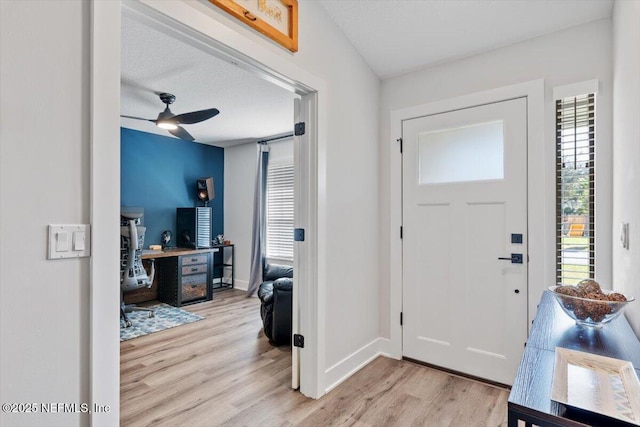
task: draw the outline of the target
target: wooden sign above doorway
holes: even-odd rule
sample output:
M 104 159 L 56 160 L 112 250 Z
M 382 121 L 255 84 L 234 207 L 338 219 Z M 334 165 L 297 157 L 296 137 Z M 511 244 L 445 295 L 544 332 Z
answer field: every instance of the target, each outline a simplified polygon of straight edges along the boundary
M 213 4 L 219 7 L 251 27 L 293 52 L 297 52 L 298 48 L 298 4 L 297 0 L 208 0 Z

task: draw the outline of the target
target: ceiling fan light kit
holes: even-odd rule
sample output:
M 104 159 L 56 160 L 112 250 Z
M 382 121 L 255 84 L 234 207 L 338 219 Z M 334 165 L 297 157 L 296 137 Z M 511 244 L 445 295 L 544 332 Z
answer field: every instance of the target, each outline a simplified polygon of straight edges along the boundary
M 169 121 L 162 121 L 158 120 L 155 125 L 163 129 L 169 130 L 173 130 L 177 129 L 178 126 L 176 124 Z
M 160 128 L 168 130 L 171 134 L 181 139 L 188 141 L 194 141 L 194 138 L 185 129 L 180 126 L 182 124 L 195 124 L 209 119 L 219 114 L 219 110 L 214 108 L 175 115 L 171 112 L 169 105 L 173 103 L 176 98 L 173 94 L 165 93 L 158 94 L 161 101 L 166 105 L 165 110 L 159 113 L 157 119 L 146 119 L 134 116 L 120 115 L 123 117 L 132 119 L 148 121 L 153 123 Z

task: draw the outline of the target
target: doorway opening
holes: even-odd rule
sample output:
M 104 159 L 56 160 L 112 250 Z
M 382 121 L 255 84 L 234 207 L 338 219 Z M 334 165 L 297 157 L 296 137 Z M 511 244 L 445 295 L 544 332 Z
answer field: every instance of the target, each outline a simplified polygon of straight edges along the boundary
M 322 81 L 294 72 L 302 80 L 288 77 L 277 69 L 282 67 L 268 68 L 248 55 L 235 50 L 207 35 L 187 18 L 180 22 L 148 5 L 126 3 L 121 6 L 124 10 L 146 24 L 230 63 L 292 92 L 300 97 L 295 121 L 306 122 L 306 133 L 294 139 L 294 153 L 296 174 L 295 187 L 296 196 L 295 227 L 305 229 L 305 242 L 295 242 L 294 272 L 297 285 L 294 292 L 293 331 L 305 334 L 305 352 L 294 351 L 294 368 L 300 368 L 300 391 L 314 398 L 322 394 L 322 387 L 319 383 L 320 371 L 316 349 L 322 339 L 317 320 L 318 309 L 317 260 L 316 238 L 317 234 L 317 208 L 318 104 L 316 88 L 323 89 Z M 120 153 L 104 147 L 108 142 L 106 135 L 114 135 L 114 117 L 121 113 L 115 109 L 114 94 L 105 92 L 106 81 L 114 82 L 113 72 L 96 66 L 120 49 L 112 46 L 107 36 L 109 24 L 119 24 L 120 20 L 113 7 L 96 4 L 93 11 L 94 28 L 93 51 L 93 88 L 92 143 L 93 150 L 92 186 L 94 196 L 92 200 L 92 219 L 97 245 L 104 243 L 103 249 L 92 261 L 92 400 L 117 401 L 117 391 L 113 389 L 114 368 L 117 373 L 117 343 L 104 338 L 116 336 L 109 317 L 115 309 L 118 287 L 109 289 L 115 272 L 110 266 L 118 251 L 109 235 L 117 234 L 113 221 L 105 214 L 119 211 L 120 204 L 111 194 L 101 199 L 99 188 L 108 181 L 112 184 L 121 180 L 113 172 L 119 169 L 113 164 L 109 167 L 95 166 L 106 159 L 100 157 L 99 152 Z M 116 404 L 111 416 L 118 413 Z M 300 357 L 299 365 L 295 363 L 296 355 Z M 94 419 L 106 419 L 97 414 Z M 271 55 L 272 61 L 277 59 L 276 55 Z M 108 273 L 100 276 L 99 271 Z

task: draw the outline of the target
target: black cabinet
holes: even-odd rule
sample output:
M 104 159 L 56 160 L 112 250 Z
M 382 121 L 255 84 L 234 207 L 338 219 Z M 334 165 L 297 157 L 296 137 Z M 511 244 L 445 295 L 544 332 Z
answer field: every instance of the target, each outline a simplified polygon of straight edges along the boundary
M 193 207 L 191 208 L 177 208 L 176 213 L 176 223 L 177 241 L 178 247 L 199 249 L 211 247 L 211 241 L 212 207 Z
M 213 291 L 233 288 L 235 275 L 234 268 L 234 244 L 228 245 L 218 245 L 214 246 L 213 251 L 212 284 Z
M 211 252 L 203 252 L 189 255 L 181 255 L 157 259 L 157 272 L 159 279 L 158 299 L 163 302 L 179 307 L 183 305 L 199 302 L 212 299 L 211 278 Z

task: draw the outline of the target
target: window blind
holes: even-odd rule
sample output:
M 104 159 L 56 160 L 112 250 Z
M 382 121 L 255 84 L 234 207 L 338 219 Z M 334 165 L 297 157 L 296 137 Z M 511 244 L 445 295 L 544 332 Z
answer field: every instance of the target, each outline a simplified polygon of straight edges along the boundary
M 292 163 L 285 164 L 276 164 L 268 166 L 267 175 L 267 193 L 266 238 L 267 242 L 266 249 L 266 254 L 268 258 L 275 258 L 287 260 L 293 260 L 293 236 L 294 214 L 294 167 Z
M 595 273 L 595 93 L 556 100 L 556 281 L 558 285 L 572 285 L 584 279 L 594 278 Z

